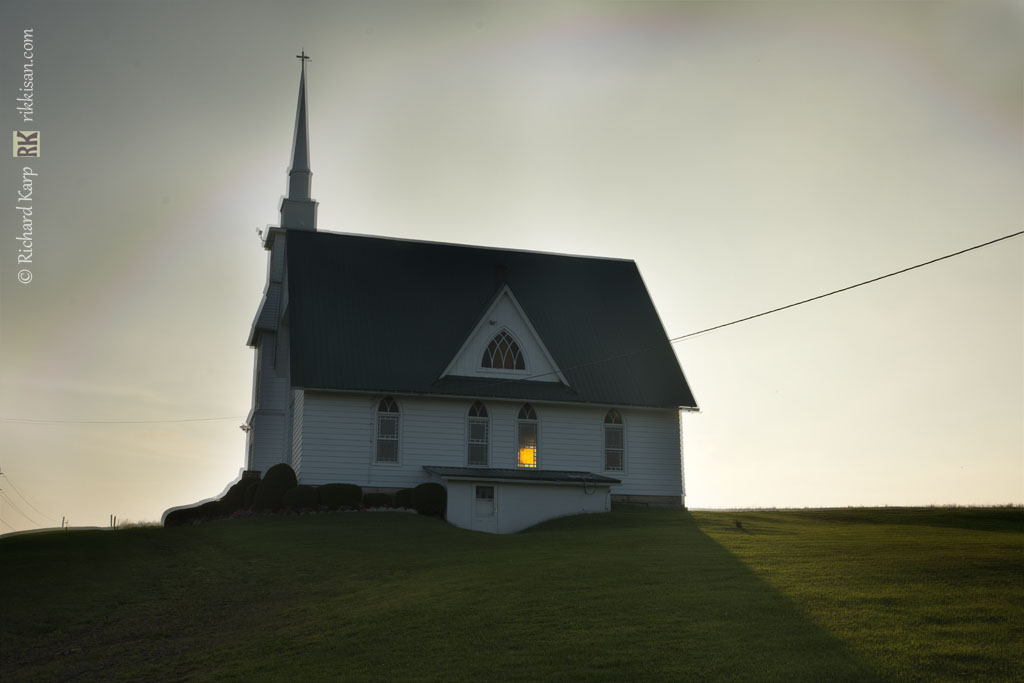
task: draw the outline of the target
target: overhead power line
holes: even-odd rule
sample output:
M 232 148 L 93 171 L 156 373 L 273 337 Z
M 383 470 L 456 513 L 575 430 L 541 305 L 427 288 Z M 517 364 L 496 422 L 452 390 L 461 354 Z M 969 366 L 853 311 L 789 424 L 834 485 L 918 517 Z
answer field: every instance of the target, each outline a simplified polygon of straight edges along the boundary
M 1022 230 L 942 256 L 838 289 L 782 306 L 693 332 L 667 339 L 671 345 L 710 332 L 789 309 L 890 278 L 1019 236 L 1024 235 Z M 47 424 L 164 424 L 242 419 L 241 415 L 220 417 L 161 420 L 118 421 L 44 420 L 0 417 L 0 423 Z M 608 357 L 561 368 L 562 372 L 600 364 L 650 351 L 661 345 L 646 347 Z M 512 379 L 503 379 L 485 384 L 476 384 L 475 388 L 525 381 L 557 374 L 558 370 Z
M 20 491 L 13 483 L 5 472 L 0 472 L 0 476 L 3 476 L 6 482 L 11 488 L 23 501 L 27 505 L 38 514 L 45 518 L 55 522 L 55 518 L 42 512 L 31 503 Z
M 942 256 L 848 286 L 806 299 L 714 326 L 668 339 L 669 344 L 675 344 L 702 334 L 752 320 L 818 300 L 902 274 L 1019 236 L 1024 234 L 1023 230 Z M 615 355 L 562 368 L 559 369 L 564 372 L 579 368 L 592 366 L 632 356 L 659 348 L 661 345 L 653 345 Z M 477 388 L 535 379 L 557 374 L 557 370 L 514 379 L 504 379 L 485 384 L 476 384 Z
M 673 344 L 711 331 L 720 329 L 792 308 L 889 278 L 979 249 L 1024 234 L 1024 230 L 1014 233 L 915 265 L 819 295 L 783 306 L 735 320 L 669 339 L 669 342 Z
M 6 502 L 13 510 L 38 527 L 43 527 L 46 525 L 39 522 L 25 513 L 11 500 L 6 495 L 1 489 L 0 491 L 0 499 Z

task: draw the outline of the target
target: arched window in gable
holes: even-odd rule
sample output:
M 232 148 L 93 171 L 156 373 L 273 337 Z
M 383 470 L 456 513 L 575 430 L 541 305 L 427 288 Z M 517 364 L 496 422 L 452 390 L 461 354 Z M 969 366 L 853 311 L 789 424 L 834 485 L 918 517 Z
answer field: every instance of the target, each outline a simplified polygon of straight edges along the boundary
M 487 368 L 514 370 L 525 370 L 525 359 L 517 342 L 508 332 L 503 330 L 495 336 L 484 351 L 480 367 Z
M 399 409 L 393 398 L 389 396 L 384 398 L 379 402 L 377 410 L 376 450 L 375 461 L 379 463 L 395 463 L 399 462 L 398 453 L 399 427 Z
M 623 421 L 620 413 L 613 409 L 608 411 L 604 419 L 604 450 L 605 454 L 604 469 L 611 471 L 624 471 L 624 430 Z
M 489 438 L 489 417 L 486 408 L 481 402 L 477 401 L 470 408 L 468 415 L 467 448 L 467 464 L 473 466 L 488 466 Z
M 524 404 L 519 411 L 517 422 L 517 440 L 518 446 L 516 467 L 529 468 L 538 468 L 538 419 L 535 410 L 528 404 Z

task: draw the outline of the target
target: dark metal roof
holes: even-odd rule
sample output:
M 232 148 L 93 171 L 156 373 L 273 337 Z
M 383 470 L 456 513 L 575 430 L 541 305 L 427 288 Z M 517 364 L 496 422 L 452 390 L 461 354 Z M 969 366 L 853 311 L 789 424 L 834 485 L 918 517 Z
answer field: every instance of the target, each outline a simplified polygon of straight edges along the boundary
M 386 393 L 429 394 L 659 407 L 697 407 L 694 399 L 634 262 L 330 233 L 288 231 L 287 248 L 292 385 L 309 389 L 374 391 Z M 495 277 L 497 266 L 504 266 L 504 278 L 570 386 L 554 382 L 441 377 L 501 286 Z
M 620 484 L 621 480 L 584 471 L 566 471 L 535 469 L 518 469 L 424 466 L 424 470 L 445 478 L 484 480 L 511 480 L 531 482 L 601 484 Z

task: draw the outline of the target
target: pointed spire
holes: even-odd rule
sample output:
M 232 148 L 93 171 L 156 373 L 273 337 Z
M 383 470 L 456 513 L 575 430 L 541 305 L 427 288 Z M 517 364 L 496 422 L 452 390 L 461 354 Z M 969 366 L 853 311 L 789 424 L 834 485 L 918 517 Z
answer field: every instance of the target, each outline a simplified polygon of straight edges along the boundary
M 305 74 L 305 63 L 310 59 L 303 50 L 301 54 L 296 56 L 302 61 L 297 109 L 292 151 L 291 165 L 289 169 L 288 196 L 282 201 L 281 212 L 281 228 L 315 230 L 317 204 L 310 196 L 312 172 L 309 167 L 309 150 Z
M 309 151 L 307 125 L 307 112 L 305 90 L 305 63 L 308 58 L 303 51 L 298 57 L 302 60 L 297 110 L 292 152 L 292 162 L 289 171 L 289 198 L 296 199 L 309 199 L 311 182 L 311 171 L 309 167 Z

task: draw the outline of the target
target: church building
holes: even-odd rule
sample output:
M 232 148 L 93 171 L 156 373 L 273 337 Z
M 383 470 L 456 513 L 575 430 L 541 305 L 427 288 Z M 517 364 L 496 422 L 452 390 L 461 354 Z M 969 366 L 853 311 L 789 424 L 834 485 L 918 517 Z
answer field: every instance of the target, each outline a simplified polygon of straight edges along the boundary
M 447 521 L 463 528 L 500 533 L 514 532 L 553 517 L 608 510 L 612 501 L 679 507 L 684 505 L 681 411 L 696 411 L 696 403 L 634 261 L 317 231 L 317 202 L 311 198 L 305 67 L 303 59 L 287 195 L 280 206 L 280 226 L 265 230 L 263 245 L 268 253 L 268 280 L 247 340 L 255 352 L 254 389 L 247 424 L 247 470 L 263 472 L 278 462 L 290 463 L 301 484 L 353 483 L 368 491 L 390 492 L 433 480 L 447 487 Z

